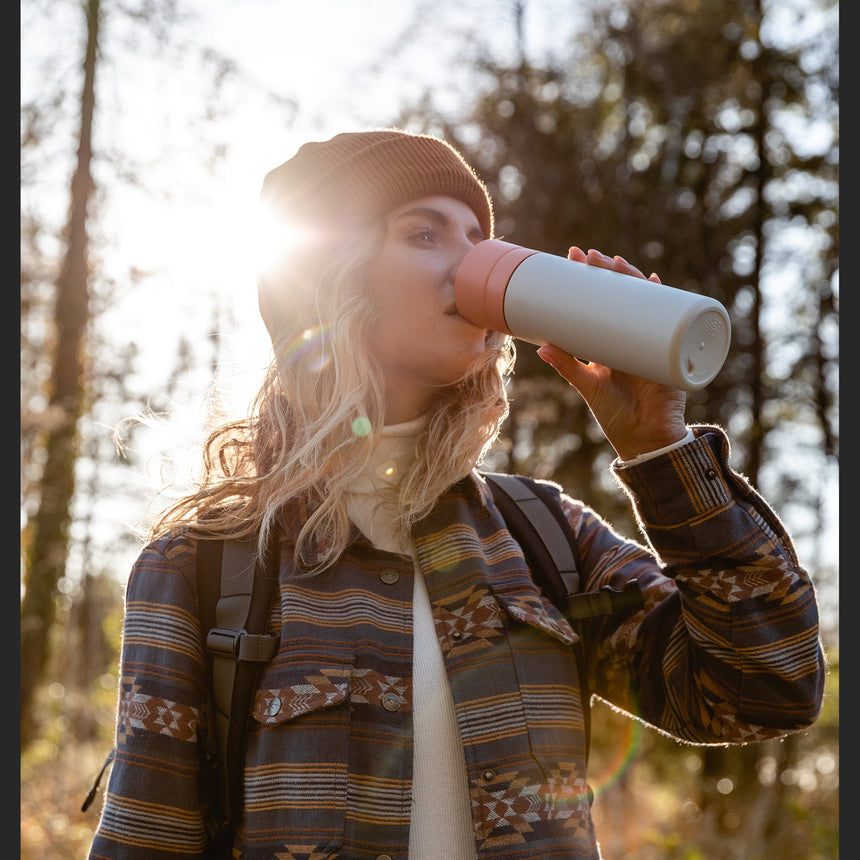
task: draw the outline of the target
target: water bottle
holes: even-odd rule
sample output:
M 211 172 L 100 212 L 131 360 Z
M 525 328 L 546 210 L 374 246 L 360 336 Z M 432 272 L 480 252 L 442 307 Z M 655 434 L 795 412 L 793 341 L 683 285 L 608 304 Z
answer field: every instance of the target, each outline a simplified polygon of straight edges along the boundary
M 709 297 L 495 239 L 479 241 L 464 257 L 455 275 L 455 297 L 458 313 L 478 326 L 506 333 L 532 344 L 552 344 L 577 357 L 656 382 L 689 391 L 699 390 L 711 382 L 722 366 L 730 347 L 730 317 L 721 303 Z

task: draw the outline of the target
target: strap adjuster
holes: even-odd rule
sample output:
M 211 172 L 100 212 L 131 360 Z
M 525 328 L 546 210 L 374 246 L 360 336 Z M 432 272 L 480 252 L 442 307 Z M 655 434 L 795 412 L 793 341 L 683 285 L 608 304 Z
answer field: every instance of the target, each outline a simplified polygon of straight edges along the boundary
M 208 633 L 206 641 L 207 650 L 211 653 L 217 656 L 230 658 L 235 660 L 239 660 L 240 644 L 240 639 L 248 633 L 244 630 L 240 631 L 231 630 L 223 628 L 212 628 Z
M 246 630 L 237 631 L 221 628 L 212 628 L 208 633 L 206 643 L 208 651 L 216 657 L 226 658 L 239 662 L 268 662 L 275 656 L 281 638 L 277 635 L 263 634 L 249 634 Z

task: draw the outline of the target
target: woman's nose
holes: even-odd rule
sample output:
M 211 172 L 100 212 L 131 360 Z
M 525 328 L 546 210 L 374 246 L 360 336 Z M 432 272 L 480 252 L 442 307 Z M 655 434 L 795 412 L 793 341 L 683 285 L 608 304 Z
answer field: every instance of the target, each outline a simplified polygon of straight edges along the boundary
M 452 256 L 451 277 L 453 278 L 456 272 L 466 255 L 478 242 L 469 236 L 465 235 L 455 243 L 453 250 Z

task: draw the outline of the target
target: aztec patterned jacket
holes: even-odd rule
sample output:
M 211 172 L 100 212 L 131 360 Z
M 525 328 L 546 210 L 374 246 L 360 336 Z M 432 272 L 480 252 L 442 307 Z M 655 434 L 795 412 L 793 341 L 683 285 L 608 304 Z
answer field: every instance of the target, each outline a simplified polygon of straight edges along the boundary
M 560 502 L 574 531 L 585 590 L 638 578 L 646 606 L 625 618 L 596 618 L 579 628 L 586 659 L 578 666 L 571 644 L 578 635 L 536 586 L 482 479 L 475 472 L 449 490 L 413 535 L 452 692 L 466 763 L 477 858 L 599 858 L 590 812 L 580 672 L 595 695 L 677 738 L 696 743 L 745 743 L 801 730 L 813 724 L 821 705 L 825 670 L 814 590 L 779 519 L 746 481 L 728 467 L 729 443 L 720 428 L 699 426 L 694 441 L 635 466 L 612 465 L 652 549 L 621 538 L 590 509 L 561 493 Z M 408 850 L 412 761 L 412 559 L 375 549 L 357 532 L 339 564 L 312 579 L 291 576 L 289 540 L 283 542 L 275 619 L 281 636 L 278 654 L 261 672 L 250 721 L 245 769 L 245 817 L 233 854 L 245 860 L 295 858 L 406 859 Z M 134 566 L 127 587 L 115 757 L 90 858 L 192 858 L 205 856 L 204 794 L 199 783 L 207 697 L 196 591 L 194 538 L 173 533 L 145 547 Z M 295 533 L 302 510 L 288 511 L 287 535 Z

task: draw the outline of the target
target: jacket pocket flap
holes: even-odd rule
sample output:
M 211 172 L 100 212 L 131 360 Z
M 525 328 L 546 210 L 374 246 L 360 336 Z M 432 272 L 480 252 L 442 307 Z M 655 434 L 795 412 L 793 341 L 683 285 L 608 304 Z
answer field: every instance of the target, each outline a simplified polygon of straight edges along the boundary
M 567 644 L 572 644 L 578 641 L 579 637 L 570 624 L 553 604 L 538 593 L 527 591 L 507 591 L 495 594 L 510 616 L 519 621 L 539 628 L 554 638 Z
M 257 690 L 252 713 L 255 720 L 264 725 L 271 725 L 284 722 L 310 712 L 339 705 L 349 698 L 349 669 L 348 669 L 319 670 L 293 679 L 293 683 L 276 688 L 263 688 Z

